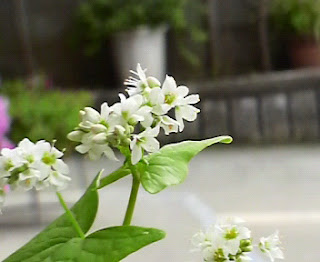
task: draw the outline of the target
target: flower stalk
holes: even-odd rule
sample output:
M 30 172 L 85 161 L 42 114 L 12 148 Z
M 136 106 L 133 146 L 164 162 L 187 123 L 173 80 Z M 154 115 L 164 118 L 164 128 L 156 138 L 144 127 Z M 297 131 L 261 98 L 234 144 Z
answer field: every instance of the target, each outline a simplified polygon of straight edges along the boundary
M 73 214 L 66 204 L 60 192 L 56 192 L 57 195 L 60 203 L 61 205 L 64 209 L 68 217 L 74 228 L 77 232 L 78 233 L 80 238 L 85 239 L 85 235 L 82 230 L 79 224 L 75 218 Z
M 125 216 L 123 223 L 123 225 L 130 225 L 132 220 L 134 210 L 137 197 L 140 185 L 140 181 L 139 180 L 135 174 L 133 174 L 132 177 L 132 186 L 129 200 Z

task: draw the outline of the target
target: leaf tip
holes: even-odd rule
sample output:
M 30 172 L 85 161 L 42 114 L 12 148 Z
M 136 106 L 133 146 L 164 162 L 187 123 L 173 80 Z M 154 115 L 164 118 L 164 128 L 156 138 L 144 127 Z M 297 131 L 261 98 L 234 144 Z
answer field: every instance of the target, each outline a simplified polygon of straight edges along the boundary
M 233 140 L 234 139 L 230 136 L 222 136 L 220 141 L 219 142 L 219 143 L 230 144 Z

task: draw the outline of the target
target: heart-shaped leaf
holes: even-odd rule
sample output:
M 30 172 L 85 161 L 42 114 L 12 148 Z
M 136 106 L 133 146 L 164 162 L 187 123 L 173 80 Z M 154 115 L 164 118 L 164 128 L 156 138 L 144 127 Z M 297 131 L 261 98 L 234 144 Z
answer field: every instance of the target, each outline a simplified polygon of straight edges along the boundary
M 184 181 L 188 173 L 188 165 L 192 158 L 205 148 L 216 143 L 231 143 L 233 139 L 229 136 L 220 136 L 217 137 L 200 141 L 186 141 L 165 146 L 155 153 L 149 155 L 146 159 L 146 161 L 139 162 L 138 166 L 141 182 L 146 191 L 150 193 L 157 193 L 169 186 L 179 184 Z
M 115 227 L 108 228 L 95 232 L 84 239 L 78 238 L 73 238 L 59 248 L 46 259 L 42 262 L 110 262 L 118 262 L 130 254 L 142 248 L 143 247 L 161 239 L 165 237 L 165 233 L 160 230 L 152 228 L 146 228 L 131 226 L 121 226 Z
M 56 249 L 73 238 L 78 237 L 78 234 L 65 214 L 63 214 L 25 245 L 2 262 L 42 262 Z M 96 215 L 98 206 L 98 191 L 97 193 L 98 184 L 102 170 L 96 177 L 85 193 L 71 209 L 83 232 L 86 233 L 91 227 Z

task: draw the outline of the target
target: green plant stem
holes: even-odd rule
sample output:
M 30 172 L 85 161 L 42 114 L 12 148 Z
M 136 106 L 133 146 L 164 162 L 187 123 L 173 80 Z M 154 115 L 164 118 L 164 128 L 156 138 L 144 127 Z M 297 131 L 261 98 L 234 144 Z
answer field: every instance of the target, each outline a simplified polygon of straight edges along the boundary
M 123 223 L 123 225 L 130 225 L 132 219 L 136 201 L 140 183 L 139 179 L 137 178 L 135 174 L 132 175 L 133 178 L 131 191 L 129 200 L 125 216 Z
M 131 170 L 122 167 L 117 170 L 113 172 L 107 176 L 101 179 L 100 182 L 98 189 L 100 189 L 122 178 L 130 174 L 131 172 Z
M 66 204 L 62 196 L 59 192 L 56 192 L 57 195 L 60 202 L 60 203 L 64 209 L 70 221 L 75 229 L 78 233 L 81 238 L 84 239 L 85 239 L 85 235 L 82 230 L 79 224 L 75 218 L 73 214 Z

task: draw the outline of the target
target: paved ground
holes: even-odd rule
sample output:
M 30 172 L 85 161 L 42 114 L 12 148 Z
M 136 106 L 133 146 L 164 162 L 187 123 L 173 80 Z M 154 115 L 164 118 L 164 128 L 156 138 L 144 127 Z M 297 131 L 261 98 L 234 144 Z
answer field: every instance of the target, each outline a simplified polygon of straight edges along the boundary
M 237 215 L 246 219 L 253 232 L 254 237 L 271 234 L 276 228 L 281 232 L 287 261 L 295 262 L 308 261 L 320 261 L 320 254 L 318 247 L 320 240 L 320 146 L 241 147 L 224 145 L 207 150 L 193 160 L 190 167 L 190 173 L 184 184 L 169 189 L 157 195 L 150 195 L 142 191 L 139 196 L 134 221 L 137 225 L 158 227 L 167 231 L 167 238 L 123 260 L 129 262 L 147 261 L 158 262 L 168 261 L 183 262 L 197 262 L 201 261 L 198 254 L 190 253 L 190 237 L 202 227 L 211 223 L 217 215 Z M 60 212 L 53 194 L 46 193 L 39 196 L 43 202 L 40 207 L 42 226 L 36 224 L 38 217 L 31 210 L 36 210 L 37 206 L 30 206 L 30 200 L 36 196 L 17 194 L 8 198 L 8 206 L 0 220 L 0 233 L 1 245 L 0 260 L 4 259 L 8 254 L 20 246 L 37 232 L 49 221 Z M 101 208 L 95 228 L 99 228 L 105 225 L 116 225 L 121 223 L 129 191 L 130 178 L 112 185 L 101 193 Z M 116 168 L 116 164 L 109 161 L 104 163 L 81 162 L 76 158 L 71 158 L 69 162 L 73 171 L 74 182 L 71 190 L 64 193 L 69 202 L 75 201 L 82 192 L 81 188 L 103 167 L 110 171 Z M 35 223 L 33 227 L 27 226 L 31 222 Z M 254 261 L 262 261 L 257 256 Z M 86 172 L 93 175 L 85 177 Z

